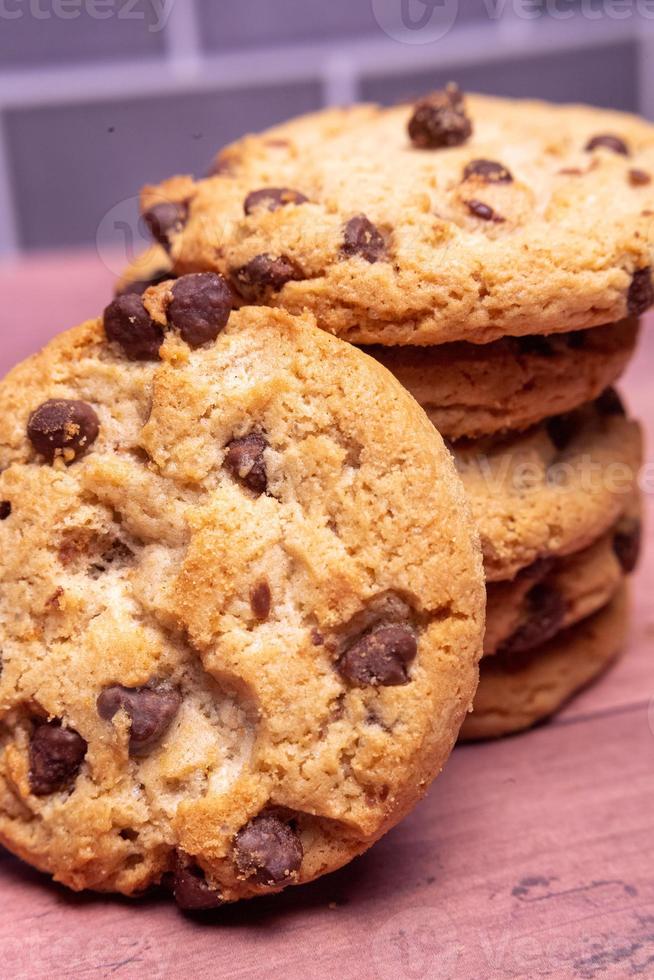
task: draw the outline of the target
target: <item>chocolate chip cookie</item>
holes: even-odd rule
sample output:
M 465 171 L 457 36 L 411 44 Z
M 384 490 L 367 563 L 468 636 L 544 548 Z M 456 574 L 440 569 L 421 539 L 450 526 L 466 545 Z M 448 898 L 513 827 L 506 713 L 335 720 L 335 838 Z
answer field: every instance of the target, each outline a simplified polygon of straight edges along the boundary
M 239 141 L 222 152 L 209 178 L 177 177 L 143 192 L 143 212 L 156 240 L 169 251 L 175 274 L 213 270 L 228 277 L 242 302 L 266 303 L 294 311 L 313 310 L 321 327 L 355 343 L 423 346 L 463 340 L 483 344 L 503 337 L 567 332 L 618 321 L 644 312 L 654 301 L 652 270 L 654 247 L 654 127 L 635 116 L 590 108 L 464 95 L 451 87 L 413 104 L 390 108 L 367 105 L 325 110 Z
M 126 268 L 116 283 L 115 290 L 116 295 L 127 293 L 143 294 L 147 288 L 162 283 L 172 277 L 171 264 L 167 251 L 160 245 L 156 243 L 135 258 Z
M 642 456 L 641 431 L 638 423 L 628 418 L 618 395 L 611 388 L 592 403 L 573 412 L 551 418 L 526 432 L 456 444 L 454 456 L 480 531 L 487 577 L 491 582 L 513 579 L 520 570 L 543 558 L 572 554 L 592 544 L 615 523 L 633 498 Z
M 544 645 L 527 652 L 509 652 L 486 658 L 482 662 L 479 687 L 475 699 L 473 712 L 464 722 L 460 737 L 463 741 L 496 737 L 519 732 L 549 717 L 571 697 L 603 672 L 619 653 L 627 635 L 629 616 L 628 590 L 623 585 L 612 601 L 599 612 L 557 635 Z
M 588 617 L 610 602 L 628 574 L 634 571 L 640 550 L 641 526 L 638 506 L 633 505 L 611 530 L 588 548 L 565 557 L 540 559 L 520 572 L 513 581 L 490 583 L 487 592 L 487 612 L 484 654 L 522 653 L 541 645 L 563 630 Z
M 550 416 L 566 413 L 594 399 L 621 376 L 635 350 L 638 333 L 638 320 L 632 319 L 619 323 L 570 333 L 502 339 L 486 345 L 478 345 L 462 342 L 429 347 L 391 347 L 373 346 L 364 349 L 388 368 L 416 398 L 442 435 L 450 439 L 477 438 L 510 430 L 523 430 Z
M 478 540 L 460 482 L 442 440 L 410 396 L 375 362 L 301 318 L 265 308 L 233 310 L 225 281 L 208 272 L 117 297 L 101 319 L 68 331 L 0 383 L 0 838 L 13 852 L 72 888 L 138 893 L 154 882 L 166 881 L 179 905 L 195 912 L 313 879 L 361 853 L 409 810 L 444 764 L 474 695 L 483 631 L 484 587 Z

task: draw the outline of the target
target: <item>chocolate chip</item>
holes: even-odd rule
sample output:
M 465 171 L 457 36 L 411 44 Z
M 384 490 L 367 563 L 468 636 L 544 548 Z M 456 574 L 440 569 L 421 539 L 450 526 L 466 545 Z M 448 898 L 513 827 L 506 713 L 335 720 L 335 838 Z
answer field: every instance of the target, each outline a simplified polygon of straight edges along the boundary
M 630 315 L 638 315 L 644 313 L 654 302 L 654 288 L 652 282 L 652 268 L 648 266 L 634 272 L 627 296 L 627 308 Z
M 228 321 L 232 307 L 232 294 L 229 286 L 222 276 L 211 272 L 185 275 L 178 279 L 172 287 L 172 300 L 168 307 L 168 319 L 172 326 L 180 331 L 181 338 L 192 347 L 196 348 L 215 340 Z
M 298 205 L 308 202 L 308 198 L 300 192 L 289 188 L 264 188 L 250 192 L 245 199 L 244 204 L 245 215 L 249 215 L 258 210 L 275 211 L 289 204 Z
M 599 412 L 605 416 L 626 416 L 626 408 L 619 394 L 615 388 L 609 387 L 596 399 L 596 406 Z
M 11 515 L 12 507 L 11 502 L 3 499 L 0 503 L 0 521 L 4 521 Z
M 170 248 L 172 235 L 180 232 L 185 225 L 188 215 L 188 204 L 177 202 L 162 202 L 155 205 L 143 215 L 145 223 L 148 227 L 153 238 L 168 251 Z
M 118 345 L 128 360 L 135 361 L 158 360 L 159 350 L 163 341 L 163 328 L 151 319 L 139 295 L 135 293 L 125 293 L 114 300 L 104 311 L 104 330 L 108 341 Z
M 598 148 L 604 148 L 621 155 L 629 156 L 629 150 L 627 145 L 621 138 L 611 134 L 600 134 L 590 139 L 585 146 L 585 150 L 590 152 Z
M 44 796 L 68 787 L 77 776 L 87 751 L 87 743 L 75 730 L 62 727 L 59 720 L 37 725 L 31 737 L 29 751 L 29 782 L 32 793 L 37 796 Z
M 296 879 L 303 859 L 303 849 L 299 836 L 289 825 L 276 816 L 264 814 L 254 818 L 237 833 L 234 843 L 234 858 L 237 869 L 244 876 L 262 885 L 273 886 L 289 882 Z
M 463 173 L 463 177 L 464 181 L 472 178 L 477 177 L 487 183 L 509 183 L 513 181 L 512 173 L 502 164 L 495 161 L 483 159 L 475 159 L 466 166 Z
M 625 574 L 631 574 L 636 568 L 640 554 L 642 538 L 642 526 L 639 518 L 623 518 L 616 529 L 613 539 L 613 550 Z
M 646 186 L 651 183 L 652 178 L 650 174 L 642 169 L 634 168 L 629 170 L 629 181 L 632 187 Z
M 253 614 L 258 620 L 263 621 L 267 620 L 270 614 L 272 598 L 269 583 L 263 578 L 251 588 L 250 595 L 250 603 Z
M 119 296 L 134 294 L 137 295 L 142 295 L 146 289 L 159 284 L 174 277 L 171 271 L 167 269 L 156 270 L 150 277 L 143 279 L 137 279 L 127 283 L 121 288 L 117 294 Z
M 491 221 L 497 223 L 502 223 L 506 220 L 500 215 L 495 212 L 493 208 L 481 201 L 475 199 L 471 199 L 464 202 L 471 214 L 485 221 Z
M 202 868 L 179 855 L 173 875 L 173 894 L 177 905 L 182 909 L 189 911 L 208 911 L 219 907 L 224 903 L 220 893 L 209 885 Z
M 566 603 L 560 592 L 545 584 L 536 584 L 527 595 L 527 619 L 502 646 L 501 653 L 518 654 L 526 652 L 548 641 L 562 629 L 566 613 Z
M 361 214 L 350 219 L 345 226 L 341 252 L 348 257 L 359 256 L 372 264 L 384 258 L 386 249 L 385 242 L 381 234 L 373 223 L 365 215 Z
M 293 280 L 301 280 L 303 276 L 302 272 L 297 264 L 285 256 L 274 257 L 266 252 L 257 256 L 243 266 L 232 271 L 232 277 L 235 287 L 242 297 L 251 302 L 259 302 L 266 298 L 270 293 L 280 291 L 286 283 Z
M 168 730 L 179 709 L 181 702 L 181 696 L 178 691 L 168 686 L 154 687 L 147 686 L 132 688 L 116 685 L 103 689 L 97 700 L 97 709 L 101 718 L 110 721 L 120 709 L 124 710 L 130 718 L 131 724 L 129 750 L 131 755 L 137 756 L 147 754 Z
M 27 427 L 27 434 L 35 450 L 49 462 L 53 462 L 59 456 L 69 463 L 81 456 L 96 439 L 99 433 L 99 421 L 94 409 L 87 403 L 75 400 L 53 399 L 42 403 L 30 416 Z
M 546 425 L 548 435 L 555 448 L 559 451 L 565 450 L 569 445 L 576 434 L 578 429 L 578 422 L 573 413 L 566 413 L 561 415 L 555 416 L 549 419 Z
M 378 685 L 385 686 L 396 686 L 408 683 L 408 666 L 417 655 L 417 642 L 414 633 L 406 626 L 398 624 L 378 625 L 358 640 L 342 655 L 337 664 L 337 669 L 341 676 L 356 686 Z
M 527 335 L 516 339 L 516 343 L 519 353 L 527 355 L 532 355 L 546 357 L 551 357 L 554 353 L 554 349 L 547 337 L 535 335 Z
M 266 438 L 260 433 L 253 432 L 245 436 L 232 440 L 227 446 L 227 451 L 224 462 L 225 466 L 237 480 L 255 493 L 260 495 L 267 490 L 267 474 L 264 456 L 264 452 L 268 445 Z
M 430 149 L 458 146 L 465 142 L 472 134 L 472 124 L 465 111 L 463 95 L 456 85 L 451 84 L 444 90 L 436 91 L 416 103 L 414 111 L 408 125 L 408 132 L 413 145 L 419 148 Z

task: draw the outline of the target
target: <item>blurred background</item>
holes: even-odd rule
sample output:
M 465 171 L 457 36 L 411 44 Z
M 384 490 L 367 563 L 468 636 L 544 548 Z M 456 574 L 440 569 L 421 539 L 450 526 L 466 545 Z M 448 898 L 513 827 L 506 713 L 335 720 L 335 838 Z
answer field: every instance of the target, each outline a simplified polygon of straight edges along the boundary
M 12 257 L 38 250 L 94 245 L 105 258 L 116 248 L 127 260 L 142 244 L 135 216 L 138 188 L 177 172 L 203 174 L 218 147 L 242 134 L 330 103 L 344 104 L 360 98 L 392 103 L 455 79 L 465 88 L 510 95 L 581 101 L 654 114 L 654 0 L 0 0 L 0 256 Z

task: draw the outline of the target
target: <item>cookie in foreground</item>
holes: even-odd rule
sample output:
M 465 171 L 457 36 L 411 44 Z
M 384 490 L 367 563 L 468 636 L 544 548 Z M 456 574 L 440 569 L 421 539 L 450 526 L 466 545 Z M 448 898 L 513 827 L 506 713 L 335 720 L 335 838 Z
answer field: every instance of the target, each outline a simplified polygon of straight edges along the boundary
M 213 276 L 191 276 L 112 303 L 103 318 L 68 331 L 0 383 L 0 544 L 2 673 L 0 677 L 0 838 L 12 851 L 70 887 L 135 894 L 168 877 L 179 905 L 196 910 L 306 882 L 342 865 L 367 848 L 410 809 L 444 765 L 474 694 L 483 633 L 484 587 L 479 545 L 460 482 L 442 441 L 415 402 L 385 370 L 358 351 L 318 330 L 311 320 L 260 307 L 231 312 L 225 283 Z

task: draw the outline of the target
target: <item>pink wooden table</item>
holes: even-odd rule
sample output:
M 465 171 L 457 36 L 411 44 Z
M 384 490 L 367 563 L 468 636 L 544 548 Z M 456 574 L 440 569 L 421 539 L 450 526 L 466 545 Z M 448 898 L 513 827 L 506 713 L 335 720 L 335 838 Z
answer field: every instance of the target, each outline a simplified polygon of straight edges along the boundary
M 70 894 L 6 854 L 0 856 L 0 975 L 13 978 L 64 978 L 264 977 L 393 980 L 543 977 L 588 980 L 654 976 L 654 671 L 651 660 L 654 637 L 654 520 L 649 523 L 650 546 L 635 584 L 636 615 L 628 655 L 604 680 L 576 699 L 555 721 L 528 734 L 491 744 L 458 748 L 446 770 L 414 814 L 367 855 L 330 878 L 276 898 L 225 909 L 209 927 L 184 919 L 163 898 L 137 902 Z M 30 260 L 20 265 L 0 267 L 1 370 L 5 369 L 56 331 L 100 311 L 109 296 L 112 277 L 93 253 Z M 625 385 L 632 408 L 654 429 L 654 317 Z

